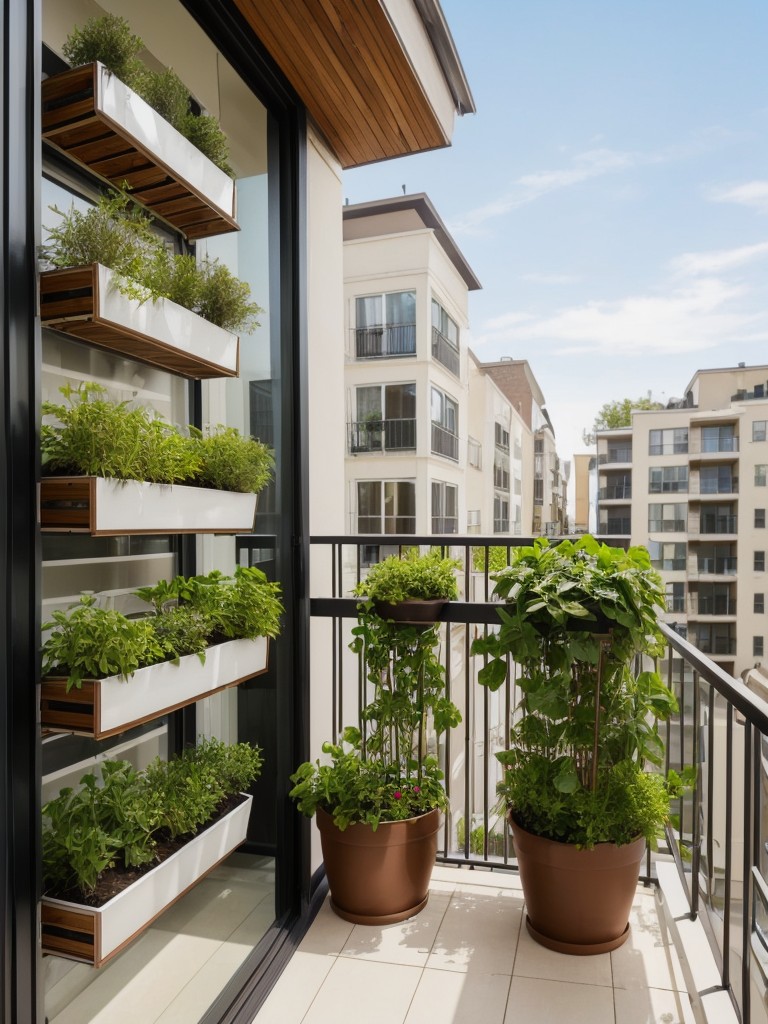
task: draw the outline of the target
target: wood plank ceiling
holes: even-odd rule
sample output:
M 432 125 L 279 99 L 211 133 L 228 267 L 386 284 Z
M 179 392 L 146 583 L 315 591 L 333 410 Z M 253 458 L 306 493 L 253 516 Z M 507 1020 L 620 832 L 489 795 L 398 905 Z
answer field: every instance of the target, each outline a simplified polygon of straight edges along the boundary
M 237 6 L 292 85 L 345 168 L 447 145 L 448 140 L 379 0 L 236 0 Z

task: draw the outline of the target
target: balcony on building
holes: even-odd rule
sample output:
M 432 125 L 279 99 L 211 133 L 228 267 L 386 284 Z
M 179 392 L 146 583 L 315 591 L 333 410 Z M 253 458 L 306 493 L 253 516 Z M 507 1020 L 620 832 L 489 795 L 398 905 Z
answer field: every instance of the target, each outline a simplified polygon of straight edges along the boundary
M 632 449 L 631 445 L 623 444 L 619 446 L 610 445 L 605 453 L 598 454 L 598 465 L 630 466 L 632 462 Z
M 352 454 L 411 451 L 416 449 L 416 418 L 397 418 L 395 419 L 376 419 L 365 421 L 354 421 L 348 424 L 348 451 Z
M 712 425 L 691 425 L 689 436 L 689 459 L 690 463 L 732 462 L 738 460 L 740 445 L 735 423 L 720 423 Z
M 459 453 L 459 439 L 457 434 L 433 421 L 431 425 L 431 450 L 433 454 L 441 455 L 454 461 L 458 461 Z
M 602 504 L 628 502 L 632 500 L 632 490 L 631 477 L 624 478 L 623 476 L 619 475 L 613 478 L 609 476 L 602 477 L 598 491 L 598 499 Z
M 714 465 L 703 465 L 697 470 L 692 470 L 690 475 L 688 491 L 691 501 L 710 501 L 717 500 L 725 495 L 738 495 L 739 481 L 738 474 L 734 472 L 734 467 L 731 463 L 720 464 Z
M 734 577 L 737 571 L 736 543 L 715 544 L 711 543 L 703 543 L 697 546 L 689 553 L 688 574 L 690 579 L 699 579 L 711 577 Z
M 598 535 L 628 536 L 631 534 L 631 511 L 629 507 L 625 510 L 617 508 L 611 509 L 611 514 L 600 518 L 599 524 Z
M 726 537 L 736 539 L 738 520 L 735 504 L 714 505 L 706 504 L 688 514 L 687 531 L 689 535 L 689 540 L 693 543 L 715 536 L 722 538 Z
M 727 583 L 715 583 L 709 582 L 691 585 L 688 597 L 688 619 L 692 620 L 701 618 L 718 619 L 725 621 L 736 619 L 736 589 L 735 584 Z
M 368 327 L 359 327 L 355 329 L 355 351 L 357 359 L 369 359 L 392 358 L 407 356 L 416 356 L 416 324 L 412 323 L 391 326 L 379 325 Z
M 690 630 L 689 637 L 691 643 L 714 660 L 720 660 L 724 658 L 732 659 L 736 651 L 736 643 L 735 626 L 730 623 L 713 623 L 709 625 L 700 623 Z

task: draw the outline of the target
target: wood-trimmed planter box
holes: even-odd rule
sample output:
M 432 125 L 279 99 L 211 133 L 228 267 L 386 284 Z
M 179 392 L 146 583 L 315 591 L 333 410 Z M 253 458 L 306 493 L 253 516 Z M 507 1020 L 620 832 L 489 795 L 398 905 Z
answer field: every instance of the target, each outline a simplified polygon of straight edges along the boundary
M 188 378 L 201 379 L 239 376 L 239 338 L 188 309 L 164 298 L 142 302 L 122 294 L 116 284 L 114 271 L 97 263 L 79 267 L 45 271 L 40 276 L 40 312 L 42 325 L 73 336 L 84 342 Z
M 40 519 L 42 532 L 88 533 L 92 536 L 111 536 L 163 534 L 239 534 L 252 532 L 257 502 L 257 494 L 222 491 L 177 484 L 161 484 L 130 480 L 120 480 L 89 476 L 46 477 L 41 480 L 40 495 Z
M 44 952 L 100 967 L 111 959 L 147 928 L 158 917 L 239 846 L 245 839 L 253 798 L 243 793 L 244 801 L 157 866 L 98 909 L 45 896 L 42 900 L 42 948 Z
M 127 182 L 132 197 L 191 239 L 240 230 L 236 221 L 236 193 L 234 181 L 140 97 L 99 63 L 95 62 L 51 76 L 42 82 L 42 136 L 71 158 L 120 189 Z
M 195 654 L 182 657 L 177 664 L 165 662 L 139 669 L 127 679 L 115 675 L 99 680 L 84 680 L 80 689 L 73 688 L 67 694 L 65 678 L 49 677 L 42 680 L 41 705 L 41 725 L 50 732 L 63 732 L 103 739 L 152 720 L 267 672 L 269 638 L 233 640 L 207 648 L 204 665 Z

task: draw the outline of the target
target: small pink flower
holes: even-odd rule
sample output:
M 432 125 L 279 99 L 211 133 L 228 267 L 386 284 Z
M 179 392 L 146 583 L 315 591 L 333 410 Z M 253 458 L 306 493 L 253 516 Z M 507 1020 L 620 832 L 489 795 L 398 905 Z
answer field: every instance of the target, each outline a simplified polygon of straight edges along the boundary
M 394 792 L 394 799 L 398 800 L 402 798 L 402 794 L 399 790 Z
M 419 786 L 414 786 L 413 789 L 414 794 L 418 794 L 421 791 Z

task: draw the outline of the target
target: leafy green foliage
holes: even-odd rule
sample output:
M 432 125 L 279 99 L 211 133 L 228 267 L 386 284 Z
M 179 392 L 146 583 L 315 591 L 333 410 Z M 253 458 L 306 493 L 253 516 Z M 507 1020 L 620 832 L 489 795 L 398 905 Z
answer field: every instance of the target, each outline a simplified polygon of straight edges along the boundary
M 591 446 L 595 443 L 596 432 L 607 429 L 615 429 L 632 426 L 632 410 L 649 410 L 662 409 L 663 405 L 646 396 L 634 400 L 627 398 L 616 400 L 606 403 L 602 406 L 593 423 L 591 430 L 584 430 L 582 435 L 584 443 Z
M 458 595 L 456 569 L 460 568 L 460 562 L 455 559 L 443 557 L 438 549 L 433 549 L 422 556 L 414 547 L 400 557 L 393 555 L 372 566 L 367 575 L 355 588 L 354 593 L 372 600 L 396 603 L 410 598 L 428 600 L 438 599 L 455 600 Z
M 347 727 L 339 744 L 326 743 L 322 750 L 332 758 L 330 766 L 319 761 L 303 763 L 291 777 L 294 786 L 290 793 L 303 813 L 311 816 L 319 805 L 332 814 L 335 823 L 341 830 L 358 821 L 376 828 L 380 821 L 400 820 L 446 804 L 441 782 L 442 775 L 434 758 L 426 756 L 427 727 L 430 722 L 437 736 L 461 722 L 460 710 L 445 696 L 445 672 L 436 652 L 439 637 L 438 626 L 424 629 L 390 623 L 361 605 L 350 648 L 362 658 L 373 699 L 361 711 L 361 728 Z
M 232 178 L 234 174 L 229 164 L 229 148 L 226 136 L 215 119 L 208 115 L 196 115 L 191 112 L 189 91 L 175 71 L 169 68 L 159 72 L 149 68 L 137 57 L 145 43 L 132 32 L 126 19 L 109 14 L 90 19 L 81 27 L 75 27 L 66 40 L 62 50 L 65 59 L 73 66 L 99 61 L 127 86 L 135 91 L 166 120 Z
M 282 611 L 279 584 L 270 582 L 259 568 L 239 567 L 232 578 L 217 572 L 192 578 L 177 577 L 170 583 L 164 580 L 152 587 L 141 587 L 133 593 L 152 607 L 154 613 L 144 618 L 130 619 L 115 610 L 99 608 L 94 597 L 86 594 L 68 612 L 54 611 L 52 620 L 42 627 L 50 632 L 43 645 L 43 675 L 68 673 L 67 690 L 81 687 L 83 678 L 99 679 L 114 675 L 126 677 L 143 667 L 197 652 L 204 661 L 204 652 L 211 644 L 227 639 L 252 639 L 259 636 L 278 636 Z
M 75 27 L 69 35 L 62 48 L 63 57 L 73 67 L 97 61 L 101 62 L 117 77 L 130 87 L 140 74 L 143 66 L 137 55 L 144 45 L 142 40 L 132 32 L 126 19 L 110 14 L 102 16 L 88 19 L 82 27 Z
M 271 449 L 255 439 L 244 437 L 233 427 L 220 427 L 205 434 L 191 426 L 186 436 L 175 427 L 141 407 L 131 407 L 128 402 L 113 403 L 105 398 L 106 389 L 94 383 L 81 382 L 76 388 L 66 384 L 60 388 L 65 403 L 43 403 L 43 416 L 54 418 L 55 422 L 44 422 L 41 431 L 42 462 L 47 472 L 87 475 L 165 483 L 183 483 L 246 493 L 258 492 L 270 479 L 273 463 Z
M 587 847 L 603 841 L 627 842 L 641 833 L 652 839 L 668 816 L 672 784 L 645 766 L 662 764 L 664 747 L 657 723 L 677 710 L 675 698 L 655 671 L 633 671 L 636 657 L 661 655 L 664 645 L 656 614 L 664 607 L 664 587 L 644 548 L 611 548 L 587 536 L 577 542 L 563 541 L 553 547 L 545 540 L 513 550 L 511 564 L 494 575 L 495 593 L 507 603 L 499 608 L 500 629 L 474 641 L 472 651 L 489 659 L 477 675 L 481 684 L 497 690 L 507 677 L 509 656 L 520 666 L 520 699 L 510 737 L 510 749 L 497 755 L 506 769 L 498 792 L 522 826 L 537 834 Z
M 94 206 L 83 212 L 72 206 L 68 212 L 51 208 L 61 219 L 53 228 L 46 228 L 49 240 L 40 250 L 41 258 L 55 268 L 74 267 L 99 262 L 117 273 L 116 284 L 121 293 L 137 301 L 170 299 L 231 333 L 251 332 L 259 326 L 258 315 L 263 311 L 251 298 L 250 287 L 217 260 L 206 258 L 199 263 L 191 256 L 171 252 L 151 229 L 152 221 L 124 191 L 112 190 L 101 195 Z
M 260 749 L 244 742 L 229 746 L 211 738 L 183 751 L 179 756 L 166 763 L 157 758 L 144 772 L 137 772 L 127 761 L 105 761 L 100 765 L 101 779 L 91 772 L 81 779 L 79 790 L 68 787 L 43 807 L 43 869 L 45 890 L 64 895 L 75 888 L 85 903 L 92 897 L 102 873 L 110 868 L 131 868 L 153 863 L 160 836 L 192 836 L 199 827 L 212 819 L 227 798 L 247 789 L 260 773 L 262 762 Z

